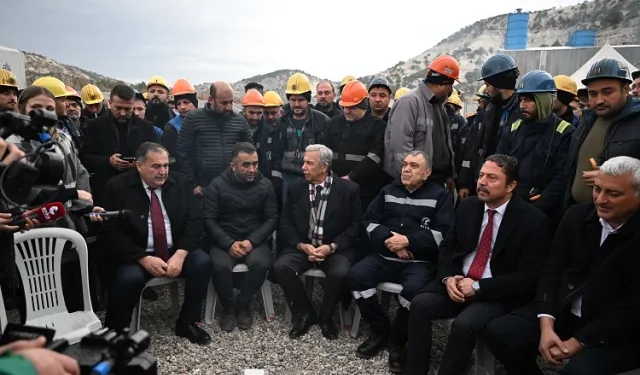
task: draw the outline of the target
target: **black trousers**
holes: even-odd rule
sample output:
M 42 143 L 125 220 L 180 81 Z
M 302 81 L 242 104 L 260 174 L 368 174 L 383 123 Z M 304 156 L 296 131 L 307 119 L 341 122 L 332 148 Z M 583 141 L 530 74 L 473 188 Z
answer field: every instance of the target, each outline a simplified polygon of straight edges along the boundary
M 458 303 L 453 301 L 446 295 L 434 292 L 422 292 L 414 298 L 411 306 L 409 322 L 409 337 L 406 372 L 407 375 L 421 375 L 428 374 L 432 341 L 432 321 L 437 320 L 455 318 L 450 330 L 450 334 L 440 366 L 438 374 L 443 375 L 461 375 L 466 373 L 469 361 L 475 346 L 477 338 L 481 336 L 486 326 L 494 319 L 505 314 L 505 310 L 501 302 L 491 301 L 480 301 L 464 303 Z
M 141 266 L 137 263 L 128 263 L 118 267 L 112 288 L 105 321 L 105 325 L 112 329 L 123 329 L 130 325 L 132 314 L 146 282 L 153 277 Z M 194 250 L 189 252 L 184 262 L 182 271 L 179 277 L 185 279 L 185 285 L 184 302 L 178 320 L 182 322 L 193 323 L 199 321 L 201 317 L 202 302 L 205 297 L 212 270 L 208 255 L 201 250 Z
M 283 290 L 285 298 L 293 316 L 300 315 L 306 313 L 313 313 L 313 307 L 306 293 L 304 286 L 300 277 L 303 273 L 314 267 L 314 263 L 308 260 L 308 256 L 300 250 L 287 249 L 276 259 L 273 265 L 273 270 L 275 278 Z M 331 316 L 339 300 L 343 277 L 347 273 L 351 266 L 351 260 L 338 252 L 330 255 L 322 262 L 316 263 L 317 267 L 325 273 L 326 277 L 324 285 L 324 295 L 320 311 L 320 315 Z
M 236 259 L 230 256 L 228 252 L 216 247 L 212 248 L 210 252 L 211 260 L 213 264 L 213 272 L 212 279 L 214 287 L 224 307 L 233 307 L 235 304 L 234 294 L 233 267 L 239 263 L 245 263 L 250 271 L 243 273 L 244 281 L 237 300 L 237 304 L 246 304 L 250 303 L 253 297 L 260 289 L 266 277 L 269 268 L 271 264 L 271 252 L 270 248 L 266 243 L 255 248 L 243 258 Z
M 540 336 L 539 322 L 535 312 L 533 306 L 528 306 L 496 319 L 489 324 L 484 333 L 485 342 L 496 358 L 503 366 L 509 375 L 543 375 L 536 362 Z M 640 367 L 640 346 L 637 342 L 633 344 L 618 344 L 602 345 L 584 348 L 572 358 L 559 373 L 565 375 L 614 375 Z M 570 319 L 563 319 L 556 326 L 556 331 L 562 340 L 568 340 L 572 335 L 575 324 L 567 324 L 578 319 L 574 317 Z M 562 321 L 567 322 L 563 326 Z
M 435 265 L 425 262 L 406 263 L 388 260 L 377 254 L 371 254 L 358 263 L 350 270 L 345 279 L 346 285 L 353 293 L 360 310 L 362 318 L 368 323 L 371 329 L 379 333 L 388 333 L 392 335 L 391 343 L 403 346 L 407 340 L 407 332 L 409 309 L 414 296 L 428 284 L 436 275 L 438 269 Z M 393 327 L 391 327 L 388 316 L 382 310 L 378 302 L 376 288 L 380 282 L 390 282 L 402 284 L 403 288 L 399 296 L 399 301 L 402 307 L 398 311 Z

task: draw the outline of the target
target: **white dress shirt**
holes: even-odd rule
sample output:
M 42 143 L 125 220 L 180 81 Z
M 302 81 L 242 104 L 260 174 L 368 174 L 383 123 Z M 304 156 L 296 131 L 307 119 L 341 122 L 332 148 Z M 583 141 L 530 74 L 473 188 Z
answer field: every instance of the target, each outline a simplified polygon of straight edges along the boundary
M 167 241 L 168 250 L 169 249 L 173 248 L 173 243 L 171 229 L 171 224 L 166 210 L 164 204 L 162 200 L 162 188 L 157 188 L 152 192 L 157 195 L 161 208 L 164 219 Z M 149 211 L 148 218 L 148 236 L 147 247 L 146 252 L 154 253 L 154 244 L 152 224 L 151 215 L 151 211 Z M 146 193 L 150 200 L 152 191 L 149 189 L 149 185 L 142 181 L 143 187 Z
M 506 208 L 510 200 L 495 209 L 495 213 L 493 217 L 493 229 L 492 233 L 490 254 L 481 278 L 483 279 L 492 277 L 491 269 L 490 266 L 493 249 Z M 477 247 L 474 251 L 465 256 L 463 263 L 463 275 L 466 277 L 477 252 Z M 477 242 L 478 246 L 482 237 L 482 235 L 488 223 L 488 212 L 490 209 L 485 203 L 483 218 L 481 226 L 480 235 Z

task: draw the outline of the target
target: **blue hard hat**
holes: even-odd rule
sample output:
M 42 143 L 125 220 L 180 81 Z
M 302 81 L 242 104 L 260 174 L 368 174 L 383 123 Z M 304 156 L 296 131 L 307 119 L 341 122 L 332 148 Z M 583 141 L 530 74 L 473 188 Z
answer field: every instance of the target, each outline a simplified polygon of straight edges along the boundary
M 581 82 L 586 86 L 592 81 L 594 80 L 606 78 L 618 79 L 628 83 L 633 83 L 629 77 L 629 68 L 622 62 L 612 58 L 602 58 L 594 63 L 591 67 L 586 76 Z
M 548 72 L 540 70 L 534 70 L 524 75 L 517 86 L 516 91 L 517 94 L 535 93 L 555 93 L 557 90 L 554 79 Z
M 368 91 L 375 87 L 385 87 L 390 91 L 388 92 L 392 92 L 391 86 L 389 81 L 386 78 L 382 77 L 375 77 L 370 83 L 368 87 Z
M 489 77 L 518 68 L 514 59 L 510 56 L 503 53 L 499 53 L 489 58 L 482 66 L 481 71 L 482 78 L 478 81 L 482 81 Z

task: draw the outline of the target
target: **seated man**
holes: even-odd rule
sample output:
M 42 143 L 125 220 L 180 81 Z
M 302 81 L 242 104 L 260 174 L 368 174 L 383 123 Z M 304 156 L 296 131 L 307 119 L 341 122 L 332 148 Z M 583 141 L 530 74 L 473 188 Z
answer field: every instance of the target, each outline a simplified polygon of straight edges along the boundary
M 277 203 L 275 193 L 270 181 L 258 171 L 258 156 L 256 148 L 248 142 L 240 142 L 233 147 L 231 166 L 214 180 L 204 191 L 204 218 L 206 231 L 213 244 L 210 254 L 214 269 L 212 278 L 214 286 L 223 306 L 223 312 L 220 321 L 220 326 L 223 331 L 232 331 L 237 324 L 241 329 L 249 329 L 253 324 L 250 303 L 255 293 L 261 288 L 271 264 L 271 251 L 268 241 L 278 223 Z M 245 276 L 244 282 L 236 303 L 234 296 L 233 274 L 232 269 L 238 263 L 245 263 L 249 269 Z
M 364 222 L 371 241 L 373 252 L 353 267 L 347 275 L 345 281 L 355 298 L 363 318 L 371 327 L 371 334 L 367 340 L 359 346 L 356 353 L 358 357 L 368 359 L 374 357 L 381 349 L 390 345 L 389 364 L 390 372 L 399 373 L 404 371 L 404 351 L 407 338 L 407 328 L 410 304 L 415 294 L 422 289 L 437 275 L 438 245 L 452 222 L 454 213 L 452 200 L 442 185 L 429 181 L 431 166 L 425 153 L 421 151 L 412 151 L 404 158 L 400 178 L 383 188 L 369 206 Z M 377 299 L 376 286 L 382 282 L 402 283 L 403 289 L 398 298 L 400 304 L 394 326 L 390 327 L 389 319 L 379 306 Z
M 307 146 L 302 169 L 306 181 L 299 181 L 289 187 L 281 224 L 281 232 L 284 248 L 274 263 L 273 268 L 275 278 L 282 288 L 288 305 L 292 313 L 293 327 L 289 334 L 289 338 L 297 338 L 305 334 L 311 326 L 319 322 L 323 336 L 329 339 L 337 339 L 338 333 L 333 321 L 333 312 L 338 302 L 344 276 L 350 268 L 354 258 L 359 226 L 358 222 L 362 215 L 358 185 L 348 180 L 336 177 L 331 173 L 332 151 L 324 145 L 316 144 Z M 319 268 L 327 275 L 324 284 L 324 296 L 318 318 L 313 308 L 300 278 L 302 274 L 315 266 Z
M 205 345 L 211 341 L 209 334 L 197 326 L 196 322 L 200 321 L 202 300 L 205 296 L 212 269 L 207 254 L 198 248 L 203 230 L 200 205 L 185 177 L 179 173 L 169 173 L 169 158 L 167 150 L 157 143 L 144 142 L 135 153 L 135 168 L 110 179 L 105 186 L 104 210 L 130 210 L 131 214 L 124 218 L 105 220 L 100 237 L 110 245 L 110 256 L 117 268 L 107 311 L 105 325 L 113 329 L 128 328 L 135 307 L 146 282 L 155 277 L 182 278 L 186 280 L 183 306 L 175 328 L 176 335 L 187 338 L 194 343 Z
M 547 363 L 558 365 L 569 360 L 559 373 L 574 375 L 613 375 L 640 367 L 640 345 L 638 338 L 640 331 L 640 284 L 637 280 L 640 251 L 640 160 L 620 155 L 603 163 L 594 181 L 593 202 L 584 202 L 570 208 L 562 219 L 553 242 L 547 264 L 542 273 L 538 288 L 535 309 L 531 306 L 496 319 L 486 327 L 485 336 L 486 343 L 510 375 L 542 375 L 536 361 L 537 347 Z
M 518 167 L 516 159 L 503 155 L 493 155 L 486 160 L 480 171 L 476 190 L 478 195 L 461 201 L 456 213 L 454 222 L 440 248 L 438 277 L 413 299 L 410 314 L 407 374 L 425 374 L 429 371 L 432 336 L 431 321 L 454 318 L 446 348 L 440 365 L 439 374 L 461 375 L 465 373 L 478 337 L 488 323 L 496 317 L 533 300 L 538 276 L 548 245 L 547 219 L 543 214 L 514 194 L 518 178 Z

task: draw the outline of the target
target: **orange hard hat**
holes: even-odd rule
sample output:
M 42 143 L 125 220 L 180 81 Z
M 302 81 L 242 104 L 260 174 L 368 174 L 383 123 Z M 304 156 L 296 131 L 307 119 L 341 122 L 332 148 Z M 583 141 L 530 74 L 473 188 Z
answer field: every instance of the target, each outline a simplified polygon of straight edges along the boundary
M 77 100 L 77 101 L 81 101 L 82 100 L 80 96 L 77 92 L 76 90 L 69 86 L 66 86 L 67 96 L 67 98 L 73 98 Z
M 255 89 L 251 89 L 246 92 L 246 93 L 242 100 L 242 107 L 253 106 L 265 107 L 265 102 L 263 97 L 260 93 L 260 92 Z
M 194 87 L 188 80 L 180 78 L 174 84 L 171 91 L 171 95 L 174 96 L 188 94 L 194 94 L 196 93 L 196 89 Z
M 431 62 L 428 69 L 434 72 L 445 76 L 455 80 L 459 80 L 460 67 L 458 61 L 454 57 L 447 55 L 442 55 L 437 57 Z
M 364 99 L 368 98 L 368 91 L 363 83 L 359 81 L 355 80 L 347 83 L 342 91 L 341 97 L 339 102 L 340 106 L 346 107 L 350 107 L 355 106 L 361 103 Z

